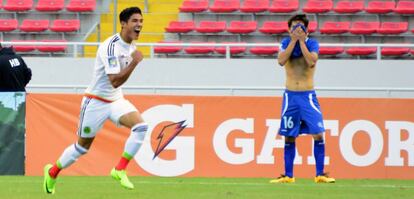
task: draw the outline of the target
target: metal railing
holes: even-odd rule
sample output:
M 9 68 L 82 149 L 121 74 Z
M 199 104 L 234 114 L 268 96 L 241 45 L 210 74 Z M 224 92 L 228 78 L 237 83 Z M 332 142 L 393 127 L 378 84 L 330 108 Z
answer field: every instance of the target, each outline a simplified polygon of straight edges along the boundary
M 214 93 L 214 91 L 219 91 L 220 94 L 223 94 L 223 91 L 232 96 L 237 95 L 237 92 L 249 91 L 264 92 L 268 92 L 276 94 L 284 91 L 287 88 L 280 86 L 276 86 L 272 87 L 266 86 L 222 86 L 159 86 L 155 85 L 153 86 L 149 85 L 145 86 L 130 86 L 126 85 L 121 88 L 127 92 L 139 91 L 143 91 L 145 90 L 147 94 L 155 94 L 162 93 L 166 91 L 174 91 L 175 94 L 178 91 L 192 91 L 196 90 L 201 91 L 210 91 Z M 392 93 L 399 93 L 403 92 L 412 94 L 410 98 L 414 97 L 414 87 L 399 88 L 395 87 L 314 87 L 319 92 L 341 92 L 347 94 L 350 92 L 380 92 L 384 94 L 380 96 L 393 97 Z M 47 90 L 54 89 L 64 92 L 79 93 L 77 94 L 83 93 L 87 86 L 88 85 L 60 85 L 30 84 L 26 87 L 29 92 L 38 91 L 43 91 Z
M 159 46 L 170 46 L 187 47 L 191 46 L 208 47 L 225 47 L 226 51 L 225 58 L 230 60 L 231 56 L 230 51 L 230 47 L 272 47 L 279 46 L 279 43 L 136 43 L 136 47 L 150 47 L 150 58 L 155 58 L 154 47 Z M 16 46 L 26 46 L 30 45 L 39 46 L 71 46 L 73 51 L 71 54 L 75 57 L 82 57 L 83 53 L 79 53 L 79 47 L 90 46 L 98 46 L 102 43 L 98 42 L 9 42 L 5 41 L 1 44 L 5 46 L 11 45 Z M 377 47 L 376 56 L 377 60 L 382 60 L 381 48 L 386 47 L 404 47 L 413 48 L 414 44 L 369 44 L 351 43 L 347 44 L 339 43 L 321 43 L 320 46 L 325 47 Z

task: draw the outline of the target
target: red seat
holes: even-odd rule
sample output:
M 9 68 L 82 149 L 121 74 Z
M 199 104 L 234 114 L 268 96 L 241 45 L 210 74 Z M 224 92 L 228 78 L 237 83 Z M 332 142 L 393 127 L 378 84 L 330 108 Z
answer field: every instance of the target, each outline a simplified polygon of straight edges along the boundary
M 360 56 L 369 55 L 373 54 L 377 52 L 377 48 L 375 47 L 353 47 L 346 50 L 346 52 L 347 54 L 356 56 Z
M 18 21 L 15 19 L 0 19 L 0 31 L 5 32 L 9 31 L 13 31 L 17 29 L 18 25 Z
M 251 13 L 255 13 L 262 12 L 266 11 L 269 7 L 269 0 L 245 0 L 243 3 L 243 4 L 240 9 L 242 11 L 240 12 Z
M 230 48 L 230 54 L 240 54 L 245 52 L 246 51 L 246 47 L 244 46 L 232 46 L 228 47 Z M 216 47 L 215 50 L 217 53 L 222 54 L 226 54 L 226 47 Z M 225 42 L 227 43 L 222 43 L 225 44 L 239 44 L 241 43 L 237 43 Z
M 172 33 L 185 33 L 193 31 L 195 29 L 195 25 L 193 21 L 171 21 L 168 26 L 168 27 L 165 28 L 166 31 Z
M 350 27 L 351 22 L 340 22 L 326 21 L 323 26 L 320 30 L 321 33 L 326 34 L 340 34 L 348 32 Z
M 196 31 L 202 33 L 216 33 L 223 32 L 226 28 L 226 22 L 224 21 L 201 21 L 198 26 L 197 28 L 196 26 Z
M 36 50 L 36 46 L 34 45 L 15 45 L 14 43 L 13 48 L 16 52 L 30 52 Z M 34 40 L 12 40 L 12 42 L 37 42 Z
M 399 34 L 404 33 L 408 31 L 408 22 L 383 22 L 377 32 L 381 34 Z
M 94 0 L 71 0 L 67 6 L 66 5 L 66 10 L 72 12 L 91 12 L 95 11 L 96 7 L 96 1 Z
M 320 47 L 319 52 L 320 55 L 336 55 L 340 54 L 344 52 L 344 48 L 342 47 Z
M 42 52 L 64 52 L 66 50 L 67 46 L 68 45 L 41 45 L 37 46 L 37 49 Z M 65 40 L 42 40 L 42 42 L 47 42 L 51 43 L 56 42 L 68 42 Z
M 38 20 L 24 19 L 20 27 L 20 30 L 26 32 L 42 32 L 48 29 L 49 27 L 49 20 Z
M 179 8 L 180 12 L 203 12 L 207 10 L 209 5 L 209 1 L 207 0 L 185 0 Z
M 395 47 L 385 47 L 381 49 L 381 55 L 386 56 L 401 56 L 409 53 L 410 51 L 410 49 L 409 48 L 401 47 L 402 48 L 398 47 L 399 48 Z
M 317 21 L 310 21 L 308 25 L 308 32 L 311 33 L 315 32 L 318 26 L 318 25 Z
M 3 7 L 3 3 L 2 0 L 0 0 L 0 9 L 4 8 Z
M 155 46 L 154 48 L 154 52 L 156 53 L 169 54 L 176 53 L 182 50 L 182 46 Z M 177 42 L 167 41 L 162 41 L 157 43 L 169 44 L 173 44 L 180 43 L 182 42 L 175 41 Z
M 330 0 L 309 0 L 305 5 L 303 9 L 304 12 L 309 13 L 325 13 L 331 11 L 333 7 L 333 2 Z
M 336 6 L 333 10 L 338 13 L 356 13 L 364 10 L 364 1 L 351 1 L 345 0 L 343 1 L 339 1 Z
M 215 0 L 213 4 L 209 9 L 210 9 L 210 11 L 217 13 L 225 13 L 234 12 L 238 10 L 239 10 L 240 6 L 240 1 L 238 0 Z
M 297 0 L 273 0 L 268 10 L 269 12 L 278 13 L 287 13 L 297 11 L 299 7 L 299 1 Z
M 10 11 L 19 12 L 24 11 L 28 11 L 32 9 L 33 5 L 33 0 L 7 0 L 5 5 L 3 7 L 5 10 Z
M 358 21 L 353 23 L 351 28 L 350 31 L 353 34 L 369 34 L 376 33 L 379 28 L 379 22 L 370 22 L 362 21 Z
M 43 11 L 48 12 L 59 11 L 63 9 L 64 7 L 64 0 L 39 0 L 35 8 L 38 11 Z
M 401 14 L 414 14 L 414 1 L 410 1 L 402 0 L 400 1 L 398 1 L 396 8 L 395 7 L 394 12 Z
M 414 49 L 410 49 L 412 50 L 410 51 L 413 56 L 414 54 Z
M 54 20 L 52 23 L 51 28 L 50 26 L 51 31 L 58 32 L 74 32 L 79 30 L 80 28 L 80 20 L 74 19 L 70 20 Z
M 231 20 L 230 25 L 227 29 L 228 32 L 236 34 L 246 34 L 251 33 L 255 31 L 256 31 L 257 27 L 257 21 L 232 21 Z
M 278 34 L 288 32 L 288 23 L 285 21 L 265 21 L 262 26 L 263 27 L 259 28 L 259 31 L 266 34 Z
M 370 1 L 368 4 L 368 5 L 365 10 L 367 11 L 365 12 L 372 13 L 381 14 L 388 13 L 393 11 L 395 7 L 395 2 L 393 1 Z
M 184 50 L 187 54 L 206 54 L 213 53 L 214 51 L 214 46 L 188 46 L 190 47 L 185 47 Z M 202 43 L 194 43 L 197 44 L 204 44 Z M 203 43 L 206 44 L 208 43 Z
M 414 33 L 414 28 L 410 31 L 413 33 Z
M 254 47 L 250 48 L 250 53 L 257 55 L 272 55 L 278 52 L 279 52 L 279 47 L 276 46 L 272 47 L 274 46 L 270 47 L 264 46 L 262 47 Z

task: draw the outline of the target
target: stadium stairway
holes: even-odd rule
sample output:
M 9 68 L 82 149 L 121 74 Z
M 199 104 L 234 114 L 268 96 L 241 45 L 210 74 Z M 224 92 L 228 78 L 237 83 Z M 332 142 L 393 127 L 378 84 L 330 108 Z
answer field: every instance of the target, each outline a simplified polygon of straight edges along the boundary
M 118 15 L 124 8 L 134 6 L 138 6 L 142 9 L 144 16 L 144 26 L 138 41 L 135 42 L 156 42 L 164 40 L 164 29 L 170 21 L 177 20 L 179 11 L 178 8 L 182 3 L 183 0 L 148 0 L 148 11 L 149 12 L 145 13 L 144 8 L 144 0 L 118 0 L 117 9 Z M 113 34 L 113 18 L 114 6 L 111 2 L 110 8 L 110 12 L 105 14 L 101 14 L 100 29 L 100 34 L 101 42 L 105 39 Z M 97 47 L 87 46 L 83 48 L 85 53 L 84 53 L 86 57 L 94 57 L 96 54 Z M 88 37 L 86 41 L 89 42 L 98 42 L 98 35 L 96 31 Z M 142 51 L 145 57 L 150 57 L 150 47 L 140 47 L 139 49 Z M 120 30 L 120 25 L 118 17 L 117 20 L 117 32 L 121 31 Z

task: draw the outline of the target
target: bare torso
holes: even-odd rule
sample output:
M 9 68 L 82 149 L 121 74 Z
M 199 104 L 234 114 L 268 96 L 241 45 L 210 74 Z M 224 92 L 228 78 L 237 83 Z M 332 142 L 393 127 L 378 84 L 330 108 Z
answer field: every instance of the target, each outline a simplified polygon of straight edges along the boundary
M 313 79 L 315 70 L 315 66 L 311 67 L 307 64 L 304 57 L 298 57 L 300 58 L 291 59 L 285 64 L 286 78 L 286 88 L 289 90 L 296 91 L 300 91 L 313 90 L 314 88 L 314 84 Z

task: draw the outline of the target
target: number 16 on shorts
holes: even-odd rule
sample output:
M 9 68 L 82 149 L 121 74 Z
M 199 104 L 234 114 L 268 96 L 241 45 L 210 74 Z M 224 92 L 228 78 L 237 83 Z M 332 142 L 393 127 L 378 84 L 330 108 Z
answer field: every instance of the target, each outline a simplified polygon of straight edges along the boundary
M 293 116 L 283 116 L 283 120 L 284 128 L 289 129 L 293 128 L 294 127 L 294 123 L 292 117 Z

